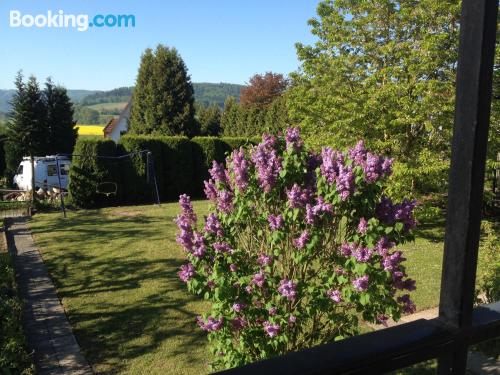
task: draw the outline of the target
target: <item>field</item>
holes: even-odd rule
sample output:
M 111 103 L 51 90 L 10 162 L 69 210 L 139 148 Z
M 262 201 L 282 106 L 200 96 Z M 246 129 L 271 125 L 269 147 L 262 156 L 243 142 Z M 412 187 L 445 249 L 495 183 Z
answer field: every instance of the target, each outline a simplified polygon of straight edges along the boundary
M 93 125 L 79 124 L 74 127 L 78 129 L 78 135 L 90 136 L 95 135 L 103 136 L 103 130 L 104 126 L 102 125 Z
M 103 103 L 95 104 L 87 106 L 89 108 L 99 111 L 104 111 L 102 110 L 108 111 L 112 111 L 116 113 L 120 113 L 124 108 L 127 104 L 127 102 L 107 102 Z
M 150 206 L 123 207 L 71 212 L 65 221 L 60 213 L 42 213 L 36 215 L 30 225 L 35 239 L 42 252 L 79 341 L 88 359 L 97 373 L 147 373 L 151 374 L 208 372 L 208 356 L 204 335 L 195 325 L 195 315 L 207 308 L 207 304 L 190 296 L 177 276 L 178 267 L 184 262 L 184 254 L 175 242 L 175 226 L 172 220 L 178 212 L 178 204 L 165 204 L 160 207 Z M 418 280 L 418 288 L 413 295 L 419 310 L 434 306 L 438 303 L 442 255 L 442 221 L 419 229 L 416 242 L 404 246 L 409 275 Z M 197 201 L 194 207 L 200 217 L 207 211 L 206 201 Z

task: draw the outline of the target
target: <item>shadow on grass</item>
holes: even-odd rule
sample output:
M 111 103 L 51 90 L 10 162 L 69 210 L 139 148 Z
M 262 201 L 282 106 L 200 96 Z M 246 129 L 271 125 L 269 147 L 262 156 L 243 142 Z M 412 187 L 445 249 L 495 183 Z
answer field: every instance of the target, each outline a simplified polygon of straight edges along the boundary
M 444 214 L 442 217 L 436 218 L 419 223 L 415 231 L 416 238 L 422 238 L 429 241 L 434 242 L 444 242 L 445 224 L 445 219 Z
M 192 303 L 200 300 L 190 295 L 177 276 L 178 269 L 183 262 L 165 250 L 165 256 L 146 258 L 138 240 L 148 243 L 161 240 L 175 241 L 166 237 L 165 231 L 158 230 L 162 226 L 173 226 L 171 218 L 138 215 L 128 216 L 103 215 L 97 211 L 84 211 L 68 219 L 52 218 L 30 226 L 37 243 L 47 254 L 45 261 L 57 288 L 59 296 L 64 302 L 77 339 L 89 362 L 103 374 L 118 373 L 126 369 L 132 359 L 151 353 L 161 346 L 167 345 L 169 349 L 161 351 L 165 361 L 199 363 L 201 355 L 193 349 L 205 346 L 205 334 L 196 327 Z M 112 243 L 111 254 L 97 252 L 101 248 L 106 251 L 105 244 Z

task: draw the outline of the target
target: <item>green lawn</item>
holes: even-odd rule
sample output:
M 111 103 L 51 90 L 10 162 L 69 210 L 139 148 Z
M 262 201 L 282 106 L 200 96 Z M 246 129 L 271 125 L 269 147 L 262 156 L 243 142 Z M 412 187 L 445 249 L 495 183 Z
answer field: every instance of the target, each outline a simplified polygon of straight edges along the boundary
M 178 211 L 178 205 L 171 203 L 160 207 L 148 206 L 123 207 L 73 212 L 68 212 L 68 219 L 63 219 L 61 213 L 41 213 L 34 216 L 31 226 L 35 240 L 39 245 L 75 331 L 78 340 L 95 371 L 101 373 L 159 374 L 174 373 L 207 373 L 209 356 L 204 335 L 195 325 L 195 315 L 208 306 L 187 293 L 185 286 L 178 280 L 177 272 L 186 257 L 175 241 L 176 228 L 173 220 Z M 443 243 L 443 221 L 427 226 L 422 225 L 417 233 L 417 241 L 404 246 L 408 274 L 417 280 L 417 290 L 412 294 L 419 310 L 438 305 Z M 205 201 L 199 201 L 194 204 L 199 217 L 206 213 L 207 205 Z
M 178 267 L 183 263 L 182 250 L 176 245 L 174 217 L 178 210 L 177 205 L 171 204 L 160 207 L 144 206 L 73 212 L 68 212 L 68 219 L 63 219 L 61 213 L 37 214 L 30 225 L 35 239 L 42 251 L 44 258 L 83 351 L 97 373 L 156 374 L 206 373 L 208 360 L 204 334 L 195 326 L 195 316 L 206 308 L 203 301 L 199 301 L 189 295 L 177 276 Z M 201 214 L 206 208 L 205 202 L 195 202 L 195 209 Z

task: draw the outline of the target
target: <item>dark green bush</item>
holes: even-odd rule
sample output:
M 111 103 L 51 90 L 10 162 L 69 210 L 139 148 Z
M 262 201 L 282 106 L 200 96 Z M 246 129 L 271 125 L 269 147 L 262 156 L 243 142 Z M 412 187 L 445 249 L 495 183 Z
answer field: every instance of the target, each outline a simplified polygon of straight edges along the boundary
M 21 322 L 22 310 L 22 305 L 21 301 L 17 295 L 17 289 L 15 284 L 14 273 L 8 253 L 0 251 L 0 350 L 0 373 L 5 374 L 35 374 L 34 366 L 27 350 L 26 341 Z
M 213 160 L 223 162 L 228 154 L 234 149 L 244 146 L 255 145 L 258 141 L 254 138 L 232 137 L 223 138 L 211 137 L 196 137 L 190 140 L 186 137 L 176 137 L 136 135 L 124 135 L 117 146 L 112 141 L 99 138 L 83 138 L 78 140 L 75 149 L 75 154 L 85 156 L 74 156 L 70 174 L 70 199 L 75 206 L 86 208 L 120 204 L 152 203 L 156 201 L 153 174 L 148 172 L 146 154 L 137 154 L 129 158 L 110 160 L 95 157 L 98 156 L 123 156 L 143 150 L 149 150 L 154 161 L 155 175 L 161 201 L 177 200 L 180 194 L 186 193 L 196 197 L 203 197 L 203 181 L 208 179 L 208 172 Z M 99 187 L 106 182 L 116 183 L 118 187 L 116 195 L 107 196 L 99 193 Z
M 154 185 L 154 177 L 156 176 L 157 185 L 161 199 L 165 199 L 165 195 L 163 187 L 163 180 L 165 167 L 163 164 L 163 143 L 158 137 L 144 136 L 124 135 L 120 140 L 118 147 L 118 154 L 124 155 L 145 150 L 149 150 L 151 153 L 150 157 L 154 166 L 155 176 L 148 169 L 148 162 L 146 153 L 137 154 L 121 160 L 122 177 L 123 181 L 122 192 L 120 199 L 122 203 L 148 203 L 156 200 L 156 193 Z
M 162 151 L 162 162 L 163 168 L 161 171 L 162 177 L 161 184 L 163 193 L 162 200 L 177 200 L 180 194 L 186 193 L 191 195 L 196 191 L 196 186 L 194 182 L 195 178 L 193 155 L 193 143 L 186 137 L 161 137 Z
M 220 138 L 214 137 L 195 137 L 190 141 L 192 142 L 194 169 L 195 178 L 192 180 L 196 187 L 194 195 L 199 197 L 203 195 L 203 181 L 208 179 L 208 169 L 210 169 L 214 160 L 218 162 L 223 162 L 225 158 L 226 153 L 228 150 L 227 144 Z
M 116 160 L 97 158 L 97 156 L 116 156 L 117 151 L 116 145 L 112 140 L 108 140 L 95 137 L 97 138 L 82 138 L 77 141 L 75 148 L 69 175 L 70 180 L 69 185 L 70 199 L 72 204 L 78 207 L 87 208 L 94 208 L 117 204 L 119 202 L 118 198 L 123 193 L 118 191 L 116 195 L 112 194 L 108 196 L 101 192 L 108 191 L 109 187 L 116 183 L 119 189 L 121 185 L 120 176 L 120 162 Z

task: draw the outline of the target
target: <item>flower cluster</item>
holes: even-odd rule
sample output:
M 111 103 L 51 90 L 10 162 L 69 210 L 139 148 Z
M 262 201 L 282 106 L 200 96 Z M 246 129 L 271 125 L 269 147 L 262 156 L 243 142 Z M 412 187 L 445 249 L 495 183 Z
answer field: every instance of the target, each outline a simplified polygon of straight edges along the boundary
M 393 202 L 384 195 L 386 181 L 391 172 L 392 159 L 369 153 L 362 142 L 344 153 L 325 146 L 319 155 L 306 149 L 297 129 L 291 128 L 280 136 L 264 135 L 261 143 L 248 149 L 241 148 L 233 151 L 223 163 L 214 162 L 209 170 L 209 179 L 204 182 L 204 191 L 211 205 L 203 223 L 198 223 L 189 197 L 183 194 L 179 200 L 181 211 L 175 220 L 178 227 L 177 241 L 185 251 L 188 262 L 180 267 L 179 278 L 187 284 L 188 290 L 212 302 L 211 311 L 197 318 L 198 326 L 207 332 L 215 354 L 214 369 L 238 366 L 248 362 L 327 342 L 333 337 L 346 337 L 355 333 L 361 311 L 364 320 L 385 325 L 389 319 L 398 320 L 401 314 L 415 312 L 415 305 L 407 292 L 415 290 L 415 281 L 409 278 L 404 267 L 405 259 L 399 245 L 410 238 L 416 223 L 413 215 L 414 201 Z

